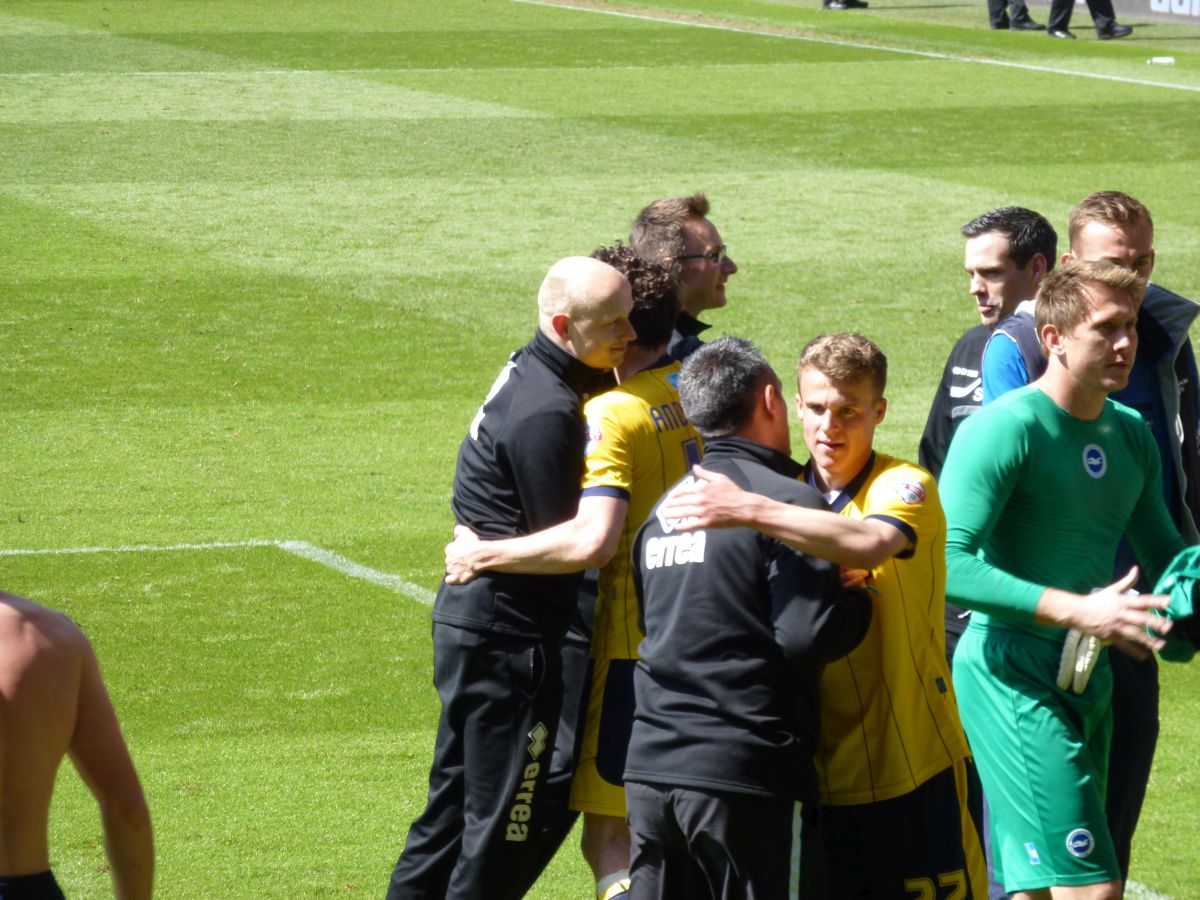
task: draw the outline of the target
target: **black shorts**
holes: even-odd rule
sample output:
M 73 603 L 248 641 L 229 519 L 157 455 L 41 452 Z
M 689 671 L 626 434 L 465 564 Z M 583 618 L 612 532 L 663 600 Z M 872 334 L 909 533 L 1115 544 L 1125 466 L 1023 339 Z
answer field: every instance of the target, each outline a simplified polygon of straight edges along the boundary
M 0 877 L 0 900 L 66 900 L 51 871 L 45 872 L 33 875 Z
M 982 800 L 977 779 L 969 777 L 973 762 L 965 759 L 932 777 L 908 794 L 875 803 L 820 807 L 831 895 L 848 900 L 911 900 L 915 897 L 960 897 L 966 900 L 985 900 L 988 896 L 987 873 L 982 842 Z

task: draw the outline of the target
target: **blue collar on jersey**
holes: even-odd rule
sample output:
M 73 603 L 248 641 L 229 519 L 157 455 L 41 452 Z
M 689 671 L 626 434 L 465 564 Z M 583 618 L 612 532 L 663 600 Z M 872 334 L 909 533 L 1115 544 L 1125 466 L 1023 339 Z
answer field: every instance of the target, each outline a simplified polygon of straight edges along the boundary
M 875 451 L 872 450 L 868 459 L 862 468 L 831 502 L 830 507 L 833 512 L 838 513 L 848 505 L 861 488 L 867 479 L 874 465 L 876 457 Z M 816 482 L 815 469 L 811 460 L 804 467 L 805 482 L 819 491 L 820 489 Z

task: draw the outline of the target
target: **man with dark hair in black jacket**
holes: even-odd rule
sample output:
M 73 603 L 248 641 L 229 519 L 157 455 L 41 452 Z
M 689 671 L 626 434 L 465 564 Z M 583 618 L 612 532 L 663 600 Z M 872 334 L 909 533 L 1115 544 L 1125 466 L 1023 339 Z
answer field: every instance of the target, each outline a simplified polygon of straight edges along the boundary
M 938 477 L 954 432 L 966 417 L 978 411 L 983 401 L 982 355 L 996 327 L 1012 316 L 1023 302 L 1032 300 L 1041 281 L 1056 263 L 1057 233 L 1044 217 L 1032 210 L 1012 206 L 989 210 L 962 226 L 961 233 L 967 239 L 963 265 L 969 279 L 969 293 L 975 301 L 980 323 L 963 334 L 950 354 L 931 407 L 919 447 L 919 464 Z
M 533 575 L 485 572 L 467 584 L 442 584 L 433 608 L 434 678 L 442 705 L 425 810 L 412 825 L 389 884 L 388 899 L 475 900 L 522 897 L 546 861 L 542 833 L 559 821 L 547 807 L 546 786 L 561 703 L 560 647 L 578 595 L 581 574 Z M 532 341 L 509 358 L 471 424 L 459 451 L 452 503 L 456 521 L 484 538 L 512 537 L 548 528 L 575 516 L 584 466 L 585 432 L 582 400 L 612 384 L 610 370 L 620 364 L 635 333 L 628 320 L 633 301 L 628 280 L 610 265 L 585 257 L 571 257 L 553 265 L 538 294 L 539 326 Z
M 813 755 L 818 725 L 818 678 L 822 664 L 847 653 L 864 637 L 872 610 L 866 596 L 843 589 L 837 565 L 807 556 L 749 528 L 680 531 L 656 509 L 637 536 L 632 555 L 645 635 L 634 677 L 636 712 L 625 772 L 630 827 L 633 833 L 631 898 L 787 898 L 797 883 L 804 898 L 821 898 L 827 894 L 819 840 Z M 705 440 L 705 466 L 728 476 L 744 488 L 799 505 L 823 508 L 818 492 L 796 478 L 801 468 L 791 459 L 787 406 L 779 380 L 760 353 L 743 339 L 722 338 L 695 351 L 684 365 L 679 384 L 684 413 Z
M 964 268 L 969 278 L 969 293 L 975 301 L 980 323 L 963 334 L 950 353 L 932 403 L 919 447 L 919 464 L 938 479 L 953 436 L 960 423 L 980 409 L 984 401 L 985 382 L 983 357 L 999 326 L 1008 329 L 1019 309 L 1028 306 L 1028 321 L 1032 323 L 1032 301 L 1043 278 L 1055 265 L 1058 235 L 1048 221 L 1036 211 L 1012 206 L 989 210 L 964 225 L 960 231 L 965 238 Z M 947 653 L 950 658 L 966 625 L 965 612 L 948 602 L 945 613 Z M 994 357 L 1011 358 L 1012 341 L 1000 341 Z M 1018 351 L 1014 365 L 1020 365 L 1022 357 Z

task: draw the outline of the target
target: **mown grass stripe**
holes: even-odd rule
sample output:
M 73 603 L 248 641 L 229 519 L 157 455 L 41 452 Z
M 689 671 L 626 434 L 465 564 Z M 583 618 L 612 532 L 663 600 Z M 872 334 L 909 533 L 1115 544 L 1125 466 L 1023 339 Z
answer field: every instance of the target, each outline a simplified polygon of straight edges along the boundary
M 1185 85 L 1172 83 L 1008 61 L 966 56 L 930 51 L 798 34 L 788 31 L 735 25 L 726 23 L 704 21 L 696 18 L 677 18 L 621 10 L 605 9 L 569 2 L 565 3 L 554 0 L 510 0 L 520 4 L 591 13 L 663 24 L 798 41 L 816 44 L 844 47 L 959 63 L 995 66 L 1039 73 L 1083 78 L 1148 87 L 1169 89 L 1200 93 L 1200 86 Z

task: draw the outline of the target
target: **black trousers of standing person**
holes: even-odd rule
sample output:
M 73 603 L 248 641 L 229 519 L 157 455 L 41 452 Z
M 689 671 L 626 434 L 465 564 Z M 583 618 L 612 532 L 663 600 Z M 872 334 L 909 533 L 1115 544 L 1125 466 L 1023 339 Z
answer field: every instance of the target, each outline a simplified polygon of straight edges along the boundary
M 789 900 L 796 887 L 804 900 L 827 900 L 828 888 L 817 806 L 774 797 L 625 782 L 631 840 L 631 900 Z
M 571 786 L 578 759 L 586 706 L 584 691 L 590 668 L 590 649 L 598 584 L 598 570 L 587 570 L 581 586 L 576 612 L 571 621 L 561 649 L 562 701 L 561 711 L 550 771 L 545 786 L 544 815 L 539 854 L 533 860 L 531 885 L 549 863 L 573 828 L 580 814 L 569 807 Z
M 442 705 L 429 782 L 428 806 L 410 827 L 404 849 L 392 874 L 387 900 L 515 900 L 525 894 L 553 854 L 546 842 L 562 840 L 563 815 L 554 808 L 563 798 L 547 787 L 562 701 L 561 638 L 533 639 L 480 632 L 434 623 L 434 680 Z
M 1087 0 L 1087 5 L 1098 32 L 1107 31 L 1115 22 L 1115 11 L 1111 0 Z M 1070 24 L 1071 16 L 1074 5 L 1074 0 L 1052 0 L 1047 26 L 1047 30 L 1067 30 Z
M 1011 22 L 1019 22 L 1031 18 L 1025 0 L 988 0 L 988 10 L 989 18 L 992 28 L 1006 29 Z
M 1159 732 L 1159 690 L 1157 662 L 1153 656 L 1140 662 L 1113 648 L 1109 652 L 1113 675 L 1113 736 L 1111 744 L 1106 803 L 1107 818 L 1123 879 L 1128 879 L 1132 840 L 1144 801 Z

